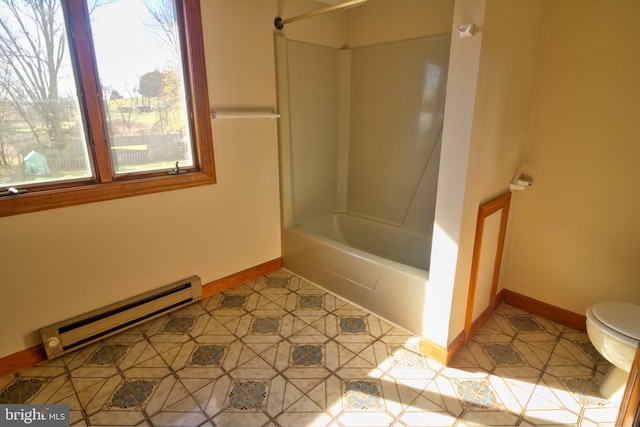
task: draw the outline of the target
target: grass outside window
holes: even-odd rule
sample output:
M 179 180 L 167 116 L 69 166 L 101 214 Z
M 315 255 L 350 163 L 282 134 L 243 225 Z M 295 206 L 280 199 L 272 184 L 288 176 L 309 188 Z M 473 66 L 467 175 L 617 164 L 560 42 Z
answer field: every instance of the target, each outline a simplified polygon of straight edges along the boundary
M 29 0 L 0 0 L 0 63 L 5 63 L 0 72 L 0 194 L 0 216 L 10 215 L 215 183 L 215 172 L 199 0 Z M 48 65 L 44 67 L 33 67 L 36 63 Z

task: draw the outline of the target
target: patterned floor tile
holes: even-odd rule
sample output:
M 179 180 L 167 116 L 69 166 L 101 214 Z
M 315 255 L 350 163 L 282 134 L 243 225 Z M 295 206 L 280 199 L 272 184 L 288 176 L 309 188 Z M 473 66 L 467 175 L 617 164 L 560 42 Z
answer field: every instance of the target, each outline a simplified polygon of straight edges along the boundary
M 387 413 L 378 411 L 366 412 L 357 412 L 349 411 L 339 416 L 337 419 L 340 424 L 349 427 L 358 427 L 362 426 L 379 427 L 386 427 L 392 424 L 394 418 Z
M 548 425 L 558 426 L 562 425 L 573 426 L 578 424 L 579 415 L 567 410 L 561 409 L 554 409 L 552 410 L 527 410 L 524 415 L 524 419 L 529 425 L 538 426 L 550 426 Z
M 526 406 L 534 388 L 539 378 L 531 378 L 524 380 L 514 380 L 509 378 L 505 378 L 495 375 L 491 375 L 487 380 L 491 385 L 503 406 L 505 411 L 514 414 L 520 414 Z
M 379 379 L 353 379 L 343 380 L 342 386 L 343 398 L 343 405 L 346 411 L 355 411 L 368 410 L 381 411 L 385 410 L 384 401 L 382 394 L 382 387 Z
M 517 414 L 514 414 L 507 411 L 501 411 L 488 410 L 484 411 L 467 411 L 461 418 L 461 424 L 464 426 L 511 426 L 516 425 L 519 417 Z
M 566 378 L 561 378 L 560 381 L 579 403 L 583 406 L 606 406 L 609 402 L 601 397 L 599 394 L 599 383 L 594 378 L 588 377 L 570 377 Z
M 151 417 L 154 426 L 183 426 L 187 427 L 192 426 L 199 426 L 208 419 L 207 415 L 201 411 L 197 410 L 191 411 L 163 411 Z
M 290 365 L 292 367 L 315 367 L 324 366 L 326 358 L 324 345 L 312 344 L 307 344 L 301 345 L 299 344 L 294 346 L 291 352 Z
M 116 375 L 111 377 L 102 379 L 94 378 L 83 378 L 78 381 L 72 381 L 76 389 L 79 400 L 82 406 L 88 415 L 92 415 L 103 410 L 106 411 L 113 408 L 113 405 L 109 406 L 114 394 L 123 384 L 123 379 Z
M 331 417 L 322 411 L 318 411 L 314 412 L 301 412 L 283 413 L 276 418 L 277 425 L 287 427 L 307 426 L 312 427 L 323 427 L 331 425 L 332 421 L 332 417 Z
M 198 404 L 203 408 L 205 412 L 211 416 L 218 414 L 223 410 L 224 406 L 232 379 L 228 376 L 222 376 L 213 380 L 197 378 L 186 380 L 181 378 L 181 381 L 190 392 Z
M 402 426 L 416 427 L 433 426 L 445 427 L 457 425 L 459 420 L 458 418 L 444 411 L 407 411 L 399 418 Z
M 90 425 L 109 426 L 125 426 L 148 425 L 147 420 L 143 411 L 121 410 L 105 410 L 89 416 Z
M 265 409 L 267 396 L 269 390 L 270 382 L 263 380 L 248 379 L 246 380 L 235 380 L 232 384 L 225 403 L 222 410 L 233 412 L 261 411 Z
M 141 409 L 146 403 L 158 382 L 147 380 L 134 380 L 124 382 L 120 385 L 112 396 L 110 400 L 107 401 L 106 406 L 108 408 L 128 409 L 133 408 Z
M 613 425 L 618 407 L 598 396 L 598 385 L 610 364 L 592 347 L 587 335 L 503 303 L 446 368 L 421 354 L 421 339 L 283 269 L 248 281 L 233 288 L 53 360 L 22 371 L 1 381 L 0 403 L 69 403 L 71 425 L 298 426 L 373 426 L 582 425 Z
M 278 334 L 280 331 L 281 319 L 277 317 L 262 316 L 254 318 L 250 326 L 248 333 L 253 334 Z
M 248 297 L 244 295 L 223 295 L 219 303 L 218 308 L 221 309 L 233 309 L 242 308 L 247 304 Z
M 465 407 L 469 409 L 485 409 L 502 410 L 504 407 L 501 402 L 489 381 L 485 380 L 469 379 L 454 380 L 457 393 L 461 401 L 465 402 Z
M 297 295 L 297 309 L 315 309 L 317 310 L 324 309 L 324 295 Z
M 388 361 L 389 359 L 390 368 L 406 368 L 410 369 L 417 368 L 424 368 L 428 367 L 426 357 L 421 354 L 419 342 L 414 344 L 392 344 L 388 345 L 389 356 Z
M 226 411 L 216 416 L 212 419 L 216 426 L 234 427 L 259 426 L 266 425 L 271 419 L 263 412 L 249 412 L 245 413 L 239 412 L 226 412 Z
M 126 344 L 110 343 L 103 343 L 96 351 L 92 353 L 91 357 L 87 360 L 86 364 L 93 365 L 117 365 L 124 357 L 130 349 L 132 347 Z
M 532 316 L 516 315 L 505 316 L 506 318 L 511 325 L 516 331 L 521 332 L 532 333 L 536 333 L 544 331 L 543 327 L 539 323 L 534 320 Z
M 538 411 L 542 410 L 555 411 L 568 411 L 574 413 L 579 413 L 580 407 L 569 391 L 567 391 L 555 377 L 548 375 L 544 375 L 537 385 L 533 395 L 524 411 Z
M 555 341 L 551 342 L 544 341 L 541 343 L 534 341 L 525 341 L 519 336 L 513 343 L 511 347 L 519 356 L 524 362 L 516 366 L 528 366 L 541 371 L 547 363 L 551 355 L 551 352 L 555 345 Z
M 24 379 L 20 378 L 15 382 L 4 389 L 0 394 L 0 404 L 18 404 L 29 403 L 34 396 L 44 387 L 46 380 L 34 378 Z
M 201 344 L 203 345 L 198 345 L 187 362 L 187 366 L 198 366 L 205 367 L 210 366 L 221 367 L 225 357 L 228 353 L 229 347 L 228 345 L 211 344 Z

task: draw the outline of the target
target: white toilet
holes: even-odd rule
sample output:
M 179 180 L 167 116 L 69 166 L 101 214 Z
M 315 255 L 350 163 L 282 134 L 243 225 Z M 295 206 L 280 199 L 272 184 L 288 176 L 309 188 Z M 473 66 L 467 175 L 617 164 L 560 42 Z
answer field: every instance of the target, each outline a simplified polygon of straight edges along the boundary
M 602 302 L 589 307 L 586 312 L 586 321 L 587 333 L 595 349 L 613 365 L 602 381 L 600 387 L 600 394 L 606 399 L 613 401 L 620 401 L 640 338 L 640 305 L 621 302 Z

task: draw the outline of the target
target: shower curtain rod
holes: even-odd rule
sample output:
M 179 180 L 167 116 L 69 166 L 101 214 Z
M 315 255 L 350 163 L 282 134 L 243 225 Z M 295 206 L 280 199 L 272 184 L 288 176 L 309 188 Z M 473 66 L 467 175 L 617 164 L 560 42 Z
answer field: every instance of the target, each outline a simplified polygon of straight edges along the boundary
M 351 0 L 346 2 L 325 8 L 312 12 L 286 19 L 283 19 L 279 17 L 275 17 L 274 24 L 278 30 L 282 30 L 285 24 L 312 17 L 329 12 L 359 5 L 366 2 L 368 0 Z

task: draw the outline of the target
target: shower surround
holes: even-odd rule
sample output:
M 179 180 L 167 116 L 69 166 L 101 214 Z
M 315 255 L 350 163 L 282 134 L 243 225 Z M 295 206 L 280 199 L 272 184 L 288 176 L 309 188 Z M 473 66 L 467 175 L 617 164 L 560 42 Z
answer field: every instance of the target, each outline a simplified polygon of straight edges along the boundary
M 280 38 L 276 39 L 279 90 L 282 200 L 283 218 L 282 250 L 285 267 L 331 291 L 415 333 L 421 330 L 424 299 L 428 278 L 450 42 L 450 33 L 349 49 L 338 49 Z

